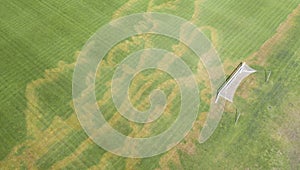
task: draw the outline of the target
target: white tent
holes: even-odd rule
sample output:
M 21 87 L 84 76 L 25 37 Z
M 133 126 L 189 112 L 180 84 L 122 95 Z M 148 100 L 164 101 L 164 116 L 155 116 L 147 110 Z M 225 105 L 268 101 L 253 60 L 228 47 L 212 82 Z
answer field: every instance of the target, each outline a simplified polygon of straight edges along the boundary
M 218 101 L 219 97 L 222 97 L 231 102 L 233 102 L 233 99 L 235 92 L 242 81 L 244 78 L 257 71 L 250 67 L 244 62 L 243 62 L 239 64 L 239 65 L 230 76 L 223 84 L 219 89 L 217 93 L 216 102 Z

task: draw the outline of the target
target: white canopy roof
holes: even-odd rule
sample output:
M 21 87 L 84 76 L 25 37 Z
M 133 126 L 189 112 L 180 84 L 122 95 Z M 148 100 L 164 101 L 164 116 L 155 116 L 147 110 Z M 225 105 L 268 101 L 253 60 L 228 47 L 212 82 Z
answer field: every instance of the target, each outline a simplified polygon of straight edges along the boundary
M 235 92 L 242 81 L 244 78 L 257 71 L 250 67 L 244 62 L 242 63 L 241 63 L 224 83 L 219 89 L 217 93 L 217 95 L 216 102 L 217 102 L 219 97 L 222 97 L 231 102 L 233 102 L 233 99 Z

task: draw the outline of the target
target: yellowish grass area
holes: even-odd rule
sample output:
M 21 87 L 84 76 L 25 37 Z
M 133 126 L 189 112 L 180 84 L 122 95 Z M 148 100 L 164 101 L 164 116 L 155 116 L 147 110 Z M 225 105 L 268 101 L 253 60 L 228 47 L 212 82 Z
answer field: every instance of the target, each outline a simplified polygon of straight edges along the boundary
M 38 108 L 38 99 L 36 89 L 43 84 L 50 83 L 57 80 L 58 76 L 66 69 L 73 69 L 75 63 L 67 64 L 63 62 L 59 62 L 58 67 L 53 69 L 46 70 L 44 78 L 39 79 L 28 84 L 26 90 L 26 97 L 28 102 L 26 110 L 27 134 L 29 138 L 23 143 L 15 147 L 9 155 L 4 160 L 0 162 L 0 167 L 11 167 L 11 165 L 19 165 L 23 162 L 26 162 L 29 169 L 38 169 L 35 166 L 35 161 L 48 152 L 49 147 L 55 143 L 63 139 L 66 135 L 74 130 L 79 130 L 81 127 L 74 112 L 67 120 L 63 120 L 59 117 L 55 117 L 51 125 L 44 131 L 40 130 L 36 125 L 42 119 L 41 112 Z M 162 156 L 159 164 L 162 169 L 168 169 L 170 162 L 173 162 L 180 169 L 182 168 L 177 150 L 180 150 L 191 155 L 195 154 L 195 141 L 198 137 L 199 129 L 204 123 L 207 113 L 205 112 L 200 114 L 191 131 L 184 140 L 186 141 L 178 145 Z M 284 37 L 287 31 L 293 25 L 292 17 L 300 13 L 300 4 L 278 28 L 276 34 L 264 43 L 259 50 L 247 58 L 247 62 L 251 64 L 264 65 L 268 55 L 272 48 L 273 44 L 281 41 Z M 198 83 L 203 83 L 207 88 L 201 91 L 200 97 L 202 102 L 209 103 L 210 99 L 206 97 L 211 92 L 209 79 L 203 75 L 207 73 L 201 62 L 199 63 L 196 78 Z M 52 169 L 59 169 L 73 161 L 93 142 L 89 138 L 81 143 L 74 153 L 66 157 L 53 165 Z M 153 46 L 149 40 L 149 36 L 145 35 L 140 37 L 133 37 L 131 41 L 126 41 L 117 46 L 120 50 L 128 51 L 129 46 L 145 43 L 145 48 Z M 129 123 L 133 130 L 130 136 L 140 137 L 146 135 L 150 135 L 149 129 L 151 128 L 151 124 L 146 124 L 142 129 L 138 128 L 134 123 Z M 179 0 L 174 1 L 155 6 L 152 0 L 148 6 L 148 11 L 154 11 L 160 9 L 176 9 Z M 199 28 L 203 30 L 210 30 L 213 46 L 218 47 L 218 38 L 217 30 L 210 26 L 204 26 Z M 115 12 L 113 19 L 119 17 L 138 0 L 130 0 Z M 115 155 L 108 152 L 102 156 L 98 165 L 91 168 L 98 169 L 100 165 L 104 170 L 107 161 Z M 151 83 L 142 85 L 141 90 L 135 92 L 135 96 L 131 99 L 133 103 L 139 101 L 145 89 L 151 88 Z M 174 53 L 180 57 L 189 49 L 180 44 L 175 44 L 173 48 Z M 202 0 L 196 0 L 194 13 L 190 22 L 195 22 L 201 13 L 198 8 Z M 132 159 L 128 158 L 126 161 L 126 168 L 130 169 L 134 169 L 135 165 L 139 164 L 141 159 Z M 108 54 L 107 62 L 102 63 L 104 67 L 109 67 L 117 65 L 113 61 L 113 52 Z M 110 91 L 107 91 L 98 103 L 100 105 L 106 104 L 111 96 Z M 112 125 L 116 124 L 122 116 L 116 112 L 109 122 Z M 173 91 L 167 98 L 168 103 L 172 103 L 178 93 L 178 89 Z M 256 81 L 252 80 L 241 86 L 246 89 L 257 86 Z M 168 80 L 158 86 L 161 88 L 166 88 L 174 84 L 174 80 Z M 27 147 L 22 154 L 18 155 L 14 154 L 25 145 Z M 150 78 L 139 74 L 136 79 L 146 80 Z M 226 61 L 224 65 L 227 69 L 232 65 L 232 61 Z M 238 94 L 246 98 L 248 94 L 243 92 Z M 110 87 L 112 81 L 108 81 L 105 86 Z M 170 114 L 170 108 L 166 108 L 166 115 Z M 160 76 L 159 72 L 150 76 Z M 140 103 L 148 103 L 147 98 Z M 144 108 L 137 109 L 146 109 L 146 104 Z M 133 84 L 133 87 L 137 85 Z

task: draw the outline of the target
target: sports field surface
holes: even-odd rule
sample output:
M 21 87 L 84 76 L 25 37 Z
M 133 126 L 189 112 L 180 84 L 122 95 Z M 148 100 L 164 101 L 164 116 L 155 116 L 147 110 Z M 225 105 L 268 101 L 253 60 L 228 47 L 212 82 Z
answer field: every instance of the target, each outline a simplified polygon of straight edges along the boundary
M 300 12 L 300 0 L 196 0 L 192 1 L 188 0 L 88 0 L 67 1 L 57 0 L 1 0 L 0 13 L 0 169 L 152 169 L 300 169 Z M 160 12 L 179 16 L 195 24 L 211 41 L 218 52 L 227 75 L 242 61 L 258 71 L 244 80 L 237 90 L 233 103 L 226 103 L 225 111 L 215 132 L 205 143 L 200 144 L 197 138 L 207 116 L 211 94 L 208 75 L 201 61 L 191 50 L 179 41 L 159 35 L 145 34 L 132 37 L 121 42 L 111 49 L 97 70 L 96 87 L 96 95 L 99 107 L 109 124 L 124 135 L 135 137 L 148 137 L 161 133 L 171 126 L 180 110 L 180 90 L 173 78 L 168 74 L 156 69 L 146 70 L 136 75 L 129 89 L 130 100 L 136 108 L 143 111 L 150 107 L 149 94 L 155 89 L 162 89 L 167 97 L 167 104 L 163 115 L 155 122 L 147 124 L 133 123 L 120 115 L 114 105 L 111 95 L 111 79 L 118 64 L 130 54 L 136 51 L 147 48 L 161 48 L 172 52 L 183 59 L 195 75 L 198 84 L 200 104 L 199 115 L 191 131 L 178 145 L 167 152 L 150 158 L 127 158 L 118 156 L 106 151 L 94 143 L 87 135 L 77 119 L 72 100 L 72 77 L 76 60 L 87 40 L 102 26 L 117 18 L 140 12 Z M 237 108 L 240 114 L 239 121 L 235 122 Z M 267 82 L 265 77 L 270 70 L 271 74 Z

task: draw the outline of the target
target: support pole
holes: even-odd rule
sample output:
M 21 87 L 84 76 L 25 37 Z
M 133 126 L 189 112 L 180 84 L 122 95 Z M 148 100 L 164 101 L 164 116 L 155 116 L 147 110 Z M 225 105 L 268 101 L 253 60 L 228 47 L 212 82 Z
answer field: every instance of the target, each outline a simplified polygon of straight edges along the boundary
M 237 125 L 237 123 L 240 117 L 240 111 L 239 113 L 236 107 L 236 111 L 237 117 L 236 118 L 235 125 Z

